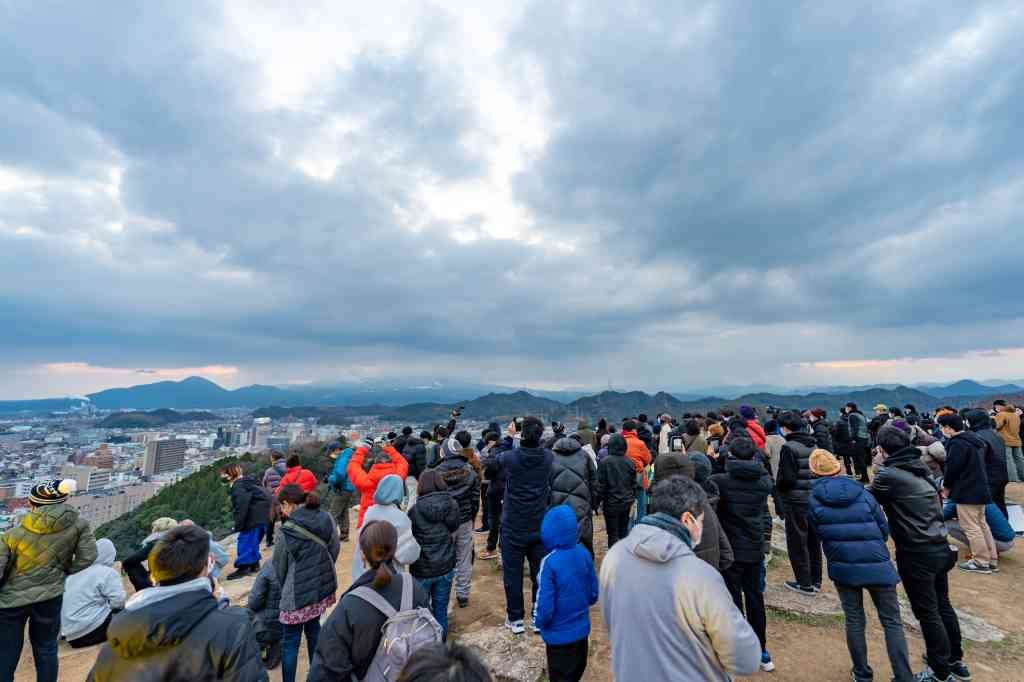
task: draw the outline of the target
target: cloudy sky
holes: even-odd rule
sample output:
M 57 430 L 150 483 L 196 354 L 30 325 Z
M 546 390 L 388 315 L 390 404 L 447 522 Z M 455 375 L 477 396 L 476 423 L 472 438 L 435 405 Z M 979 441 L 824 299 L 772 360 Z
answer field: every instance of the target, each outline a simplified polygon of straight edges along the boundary
M 386 377 L 457 377 L 491 383 L 553 387 L 619 386 L 652 389 L 766 382 L 794 385 L 1024 376 L 1024 135 L 1024 10 L 1019 2 L 887 2 L 865 11 L 840 2 L 391 2 L 201 2 L 91 3 L 34 1 L 0 3 L 0 314 L 8 331 L 0 339 L 0 398 L 37 397 L 200 374 L 228 386 Z

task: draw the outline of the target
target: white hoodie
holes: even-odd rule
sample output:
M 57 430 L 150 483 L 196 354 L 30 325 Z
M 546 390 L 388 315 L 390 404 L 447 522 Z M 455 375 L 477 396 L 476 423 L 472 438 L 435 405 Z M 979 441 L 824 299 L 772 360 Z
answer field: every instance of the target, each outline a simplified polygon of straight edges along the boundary
M 97 557 L 92 566 L 78 573 L 67 576 L 61 614 L 61 635 L 69 640 L 78 639 L 99 627 L 114 609 L 121 609 L 125 606 L 126 593 L 120 575 L 112 568 L 116 554 L 114 544 L 108 539 L 104 538 L 96 541 Z

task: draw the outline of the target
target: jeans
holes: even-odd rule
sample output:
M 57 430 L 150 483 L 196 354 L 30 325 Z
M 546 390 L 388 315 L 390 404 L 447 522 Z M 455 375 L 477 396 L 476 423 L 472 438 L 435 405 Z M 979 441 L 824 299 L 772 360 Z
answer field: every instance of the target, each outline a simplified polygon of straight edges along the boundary
M 449 631 L 448 610 L 454 575 L 454 571 L 450 571 L 446 574 L 432 578 L 416 579 L 430 598 L 431 611 L 435 618 L 442 628 L 446 639 Z
M 488 517 L 488 529 L 489 529 L 486 547 L 488 551 L 493 551 L 498 547 L 501 525 L 501 518 L 503 507 L 503 498 L 499 496 L 489 494 Z
M 295 682 L 300 643 L 304 631 L 306 636 L 308 657 L 311 663 L 316 648 L 321 628 L 319 618 L 314 618 L 304 623 L 295 625 L 283 624 L 282 653 L 282 682 Z
M 0 682 L 13 682 L 14 676 L 22 651 L 24 641 L 25 623 L 29 624 L 29 635 L 35 666 L 37 682 L 58 682 L 58 639 L 60 634 L 62 595 L 51 599 L 18 607 L 0 608 Z
M 349 491 L 332 491 L 330 499 L 330 513 L 336 523 L 338 528 L 340 541 L 344 542 L 349 539 L 350 527 L 350 518 L 349 511 L 352 505 L 354 493 Z
M 546 551 L 538 533 L 521 536 L 513 536 L 506 533 L 501 536 L 501 557 L 503 569 L 503 581 L 507 606 L 507 617 L 510 622 L 523 620 L 525 615 L 523 596 L 523 563 L 524 558 L 528 561 L 532 588 L 531 600 L 535 605 L 538 586 L 538 576 L 540 565 Z
M 961 661 L 963 657 L 962 643 L 958 619 L 949 599 L 948 571 L 956 564 L 956 554 L 942 544 L 938 550 L 921 552 L 896 552 L 896 562 L 898 571 L 915 616 L 919 621 L 927 652 L 928 664 L 940 680 L 945 680 L 949 675 L 951 662 Z
M 647 490 L 641 488 L 637 496 L 636 501 L 635 515 L 629 525 L 630 529 L 635 525 L 647 514 L 648 498 L 648 494 Z
M 896 588 L 892 586 L 852 587 L 836 583 L 835 586 L 844 612 L 847 645 L 853 665 L 854 679 L 858 682 L 872 682 L 874 673 L 869 664 L 865 634 L 866 620 L 863 605 L 863 591 L 868 590 L 874 604 L 885 635 L 886 646 L 894 681 L 899 682 L 912 682 L 913 676 L 910 666 L 908 650 L 901 619 Z
M 985 518 L 985 505 L 968 505 L 956 504 L 957 517 L 962 530 L 967 538 L 973 558 L 980 564 L 996 564 L 998 560 L 998 555 L 990 529 Z
M 808 520 L 807 506 L 790 503 L 787 507 L 785 522 L 787 548 L 795 579 L 802 587 L 820 586 L 822 579 L 822 561 L 821 544 L 816 529 Z
M 587 637 L 576 642 L 563 645 L 546 645 L 546 654 L 549 682 L 579 682 L 583 675 L 587 666 L 589 650 L 589 641 Z
M 747 563 L 735 562 L 724 573 L 725 582 L 736 606 L 741 612 L 745 612 L 746 618 L 759 640 L 762 651 L 766 650 L 766 616 L 762 577 L 763 562 Z
M 455 569 L 455 589 L 457 598 L 465 600 L 469 598 L 472 578 L 472 565 L 474 545 L 474 519 L 470 519 L 459 526 L 453 536 L 455 544 L 456 562 Z
M 1004 516 L 1009 519 L 1005 496 L 1006 483 L 998 483 L 994 484 L 990 482 L 989 487 L 993 502 Z
M 606 504 L 604 508 L 604 515 L 609 549 L 618 541 L 628 536 L 629 528 L 630 509 L 628 506 L 622 507 L 610 507 Z
M 1020 446 L 1006 446 L 1006 457 L 1009 480 L 1012 482 L 1018 482 L 1024 480 L 1024 452 Z
M 265 525 L 260 525 L 253 528 L 239 533 L 237 541 L 237 553 L 235 563 L 235 568 L 240 568 L 244 566 L 250 566 L 258 564 L 260 560 L 260 543 L 265 531 Z

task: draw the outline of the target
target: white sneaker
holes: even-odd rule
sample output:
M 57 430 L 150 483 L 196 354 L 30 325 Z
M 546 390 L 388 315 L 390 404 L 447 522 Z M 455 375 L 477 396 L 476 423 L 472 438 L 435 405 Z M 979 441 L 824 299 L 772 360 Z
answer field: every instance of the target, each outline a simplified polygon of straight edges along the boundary
M 512 634 L 517 635 L 521 635 L 525 633 L 525 629 L 523 620 L 519 620 L 511 622 L 506 619 L 505 623 L 505 627 L 509 629 Z

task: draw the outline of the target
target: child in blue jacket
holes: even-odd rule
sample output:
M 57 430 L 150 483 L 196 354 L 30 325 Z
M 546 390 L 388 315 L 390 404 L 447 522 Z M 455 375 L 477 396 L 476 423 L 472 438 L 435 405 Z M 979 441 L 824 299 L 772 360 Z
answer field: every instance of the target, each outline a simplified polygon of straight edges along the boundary
M 550 682 L 580 682 L 587 665 L 590 628 L 589 608 L 598 602 L 598 582 L 591 555 L 578 541 L 578 529 L 575 512 L 565 504 L 551 508 L 542 521 L 541 538 L 548 552 L 541 564 L 534 622 L 546 644 L 548 672 Z

